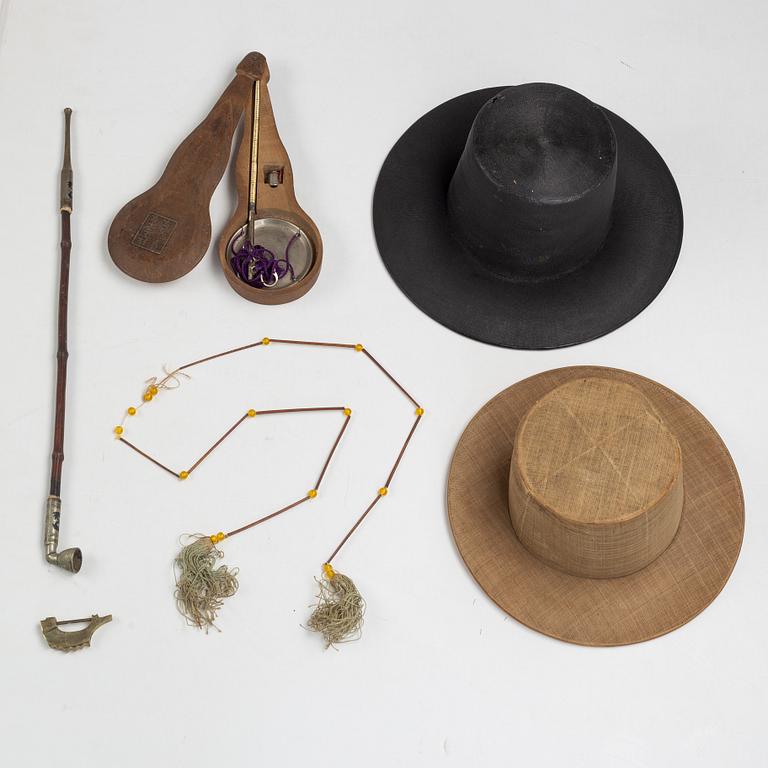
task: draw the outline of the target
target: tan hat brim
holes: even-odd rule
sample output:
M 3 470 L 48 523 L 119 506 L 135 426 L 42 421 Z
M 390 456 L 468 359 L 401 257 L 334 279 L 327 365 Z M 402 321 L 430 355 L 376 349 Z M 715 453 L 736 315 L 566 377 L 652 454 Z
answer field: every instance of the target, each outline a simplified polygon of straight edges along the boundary
M 717 596 L 729 578 L 739 554 L 744 532 L 744 501 L 738 474 L 726 446 L 709 422 L 693 406 L 668 388 L 634 373 L 595 366 L 579 366 L 546 371 L 517 383 L 492 398 L 473 418 L 459 440 L 449 472 L 447 492 L 448 514 L 456 544 L 469 570 L 485 592 L 508 614 L 530 628 L 564 641 L 593 646 L 625 645 L 652 639 L 680 627 L 701 612 Z M 646 568 L 628 576 L 612 579 L 587 579 L 566 574 L 539 561 L 524 548 L 515 535 L 508 511 L 508 476 L 514 438 L 519 420 L 538 399 L 565 382 L 588 375 L 620 380 L 639 388 L 651 401 L 680 443 L 683 459 L 685 499 L 680 527 L 670 546 Z

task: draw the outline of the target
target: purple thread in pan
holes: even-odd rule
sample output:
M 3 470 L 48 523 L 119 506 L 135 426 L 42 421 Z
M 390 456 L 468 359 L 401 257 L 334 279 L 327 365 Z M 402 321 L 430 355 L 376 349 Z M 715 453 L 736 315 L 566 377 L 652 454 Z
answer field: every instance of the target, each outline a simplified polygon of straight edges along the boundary
M 291 246 L 301 236 L 298 230 L 289 241 L 283 258 L 277 258 L 273 252 L 258 244 L 252 245 L 246 236 L 238 249 L 233 251 L 230 264 L 237 277 L 250 286 L 258 288 L 272 287 L 289 273 L 293 282 L 296 279 L 289 255 Z

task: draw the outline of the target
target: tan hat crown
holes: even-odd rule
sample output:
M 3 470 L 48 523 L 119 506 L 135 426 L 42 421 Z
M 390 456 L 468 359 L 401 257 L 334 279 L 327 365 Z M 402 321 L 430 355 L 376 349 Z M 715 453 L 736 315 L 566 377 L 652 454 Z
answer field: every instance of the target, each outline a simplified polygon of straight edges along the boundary
M 537 558 L 572 575 L 591 578 L 610 578 L 624 576 L 646 567 L 668 547 L 677 532 L 684 504 L 682 454 L 677 440 L 646 397 L 636 388 L 620 381 L 598 378 L 581 378 L 560 385 L 536 402 L 520 422 L 515 438 L 509 478 L 509 509 L 513 527 L 521 543 Z

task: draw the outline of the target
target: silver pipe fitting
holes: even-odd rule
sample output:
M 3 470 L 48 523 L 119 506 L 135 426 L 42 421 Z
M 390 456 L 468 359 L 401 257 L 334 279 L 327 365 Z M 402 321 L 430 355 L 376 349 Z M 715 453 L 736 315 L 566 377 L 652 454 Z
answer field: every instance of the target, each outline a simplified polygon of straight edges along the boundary
M 59 525 L 61 509 L 61 499 L 57 496 L 49 496 L 46 504 L 45 533 L 44 540 L 46 560 L 50 563 L 76 574 L 80 570 L 82 563 L 82 553 L 80 548 L 70 548 L 57 553 L 59 534 Z

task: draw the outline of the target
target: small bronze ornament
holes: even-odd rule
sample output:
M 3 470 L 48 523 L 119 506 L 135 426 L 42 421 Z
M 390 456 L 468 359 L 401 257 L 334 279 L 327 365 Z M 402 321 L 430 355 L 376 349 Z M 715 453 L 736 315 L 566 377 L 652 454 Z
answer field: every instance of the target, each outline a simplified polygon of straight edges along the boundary
M 79 650 L 90 646 L 91 638 L 97 629 L 112 620 L 112 615 L 100 616 L 93 614 L 90 618 L 59 621 L 54 617 L 47 617 L 40 622 L 42 632 L 50 648 L 66 652 Z M 64 631 L 59 628 L 62 626 L 76 623 L 87 623 L 87 626 L 80 630 L 72 631 Z

